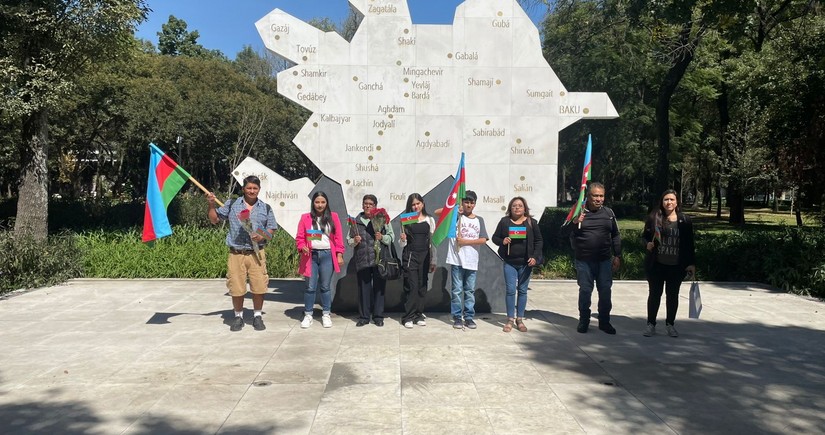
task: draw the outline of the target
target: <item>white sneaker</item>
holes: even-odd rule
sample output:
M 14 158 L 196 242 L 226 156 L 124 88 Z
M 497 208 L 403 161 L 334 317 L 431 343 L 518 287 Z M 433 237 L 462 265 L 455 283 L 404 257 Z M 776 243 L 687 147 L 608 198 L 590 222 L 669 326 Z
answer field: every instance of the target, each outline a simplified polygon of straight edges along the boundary
M 332 327 L 332 323 L 331 319 L 330 314 L 323 314 L 322 317 L 322 324 L 324 328 L 330 328 Z
M 645 329 L 643 333 L 643 336 L 648 337 L 655 335 L 655 325 L 651 323 L 647 323 Z
M 302 329 L 306 329 L 310 327 L 312 325 L 313 321 L 312 315 L 306 313 L 301 323 L 301 327 Z
M 404 323 L 404 327 L 408 329 L 412 329 L 413 327 L 413 323 L 412 321 L 408 321 Z
M 670 324 L 666 325 L 666 328 L 668 336 L 673 337 L 675 337 L 674 338 L 679 336 L 678 332 L 673 325 L 668 325 Z
M 426 326 L 426 316 L 422 314 L 420 318 L 415 322 L 416 325 L 421 326 Z

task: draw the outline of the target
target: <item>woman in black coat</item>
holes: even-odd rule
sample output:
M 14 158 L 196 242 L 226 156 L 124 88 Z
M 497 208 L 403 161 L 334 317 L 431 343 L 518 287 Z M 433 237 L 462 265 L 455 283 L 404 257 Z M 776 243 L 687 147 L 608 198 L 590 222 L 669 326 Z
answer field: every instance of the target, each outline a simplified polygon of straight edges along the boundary
M 695 251 L 693 226 L 689 218 L 681 212 L 675 190 L 669 189 L 662 194 L 658 208 L 647 217 L 643 233 L 643 239 L 647 252 L 645 263 L 645 271 L 649 287 L 649 294 L 647 303 L 648 313 L 647 323 L 643 335 L 648 337 L 655 334 L 656 318 L 659 308 L 663 289 L 666 294 L 666 328 L 668 336 L 679 337 L 674 325 L 678 305 L 679 289 L 685 276 L 692 277 L 695 273 Z

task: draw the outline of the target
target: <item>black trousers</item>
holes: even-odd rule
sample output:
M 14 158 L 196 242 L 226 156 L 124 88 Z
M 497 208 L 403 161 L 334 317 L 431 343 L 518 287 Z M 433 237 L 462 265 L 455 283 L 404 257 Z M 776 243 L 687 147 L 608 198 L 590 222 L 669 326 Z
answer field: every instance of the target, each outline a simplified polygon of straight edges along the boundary
M 384 319 L 385 294 L 386 282 L 380 275 L 376 266 L 373 266 L 368 268 L 357 271 L 357 276 L 359 295 L 359 317 L 363 320 L 369 321 L 371 316 L 375 320 Z
M 422 317 L 426 296 L 428 289 L 428 279 L 430 259 L 429 250 L 421 251 L 405 250 L 402 256 L 402 260 L 405 268 L 404 273 L 404 290 L 407 298 L 405 306 L 406 311 L 402 319 L 402 324 L 410 321 L 414 322 Z
M 676 265 L 666 265 L 655 262 L 648 277 L 649 293 L 647 304 L 648 312 L 648 323 L 656 325 L 656 317 L 660 306 L 663 289 L 666 293 L 666 323 L 673 326 L 678 308 L 679 289 L 686 273 L 683 267 Z

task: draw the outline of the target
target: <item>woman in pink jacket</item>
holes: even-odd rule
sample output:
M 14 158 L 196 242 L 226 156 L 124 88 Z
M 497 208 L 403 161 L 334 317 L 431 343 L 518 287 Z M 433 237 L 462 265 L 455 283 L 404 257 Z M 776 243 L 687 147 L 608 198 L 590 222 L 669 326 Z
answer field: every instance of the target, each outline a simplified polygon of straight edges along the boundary
M 298 272 L 307 278 L 307 287 L 304 293 L 305 315 L 301 323 L 301 328 L 309 328 L 313 322 L 312 314 L 316 296 L 316 290 L 320 285 L 320 291 L 322 310 L 322 324 L 325 329 L 333 326 L 330 317 L 331 303 L 330 288 L 333 272 L 340 272 L 344 261 L 343 257 L 344 249 L 341 225 L 337 213 L 330 211 L 327 195 L 323 192 L 319 191 L 312 196 L 311 212 L 301 215 L 296 236 L 296 246 L 301 255 Z

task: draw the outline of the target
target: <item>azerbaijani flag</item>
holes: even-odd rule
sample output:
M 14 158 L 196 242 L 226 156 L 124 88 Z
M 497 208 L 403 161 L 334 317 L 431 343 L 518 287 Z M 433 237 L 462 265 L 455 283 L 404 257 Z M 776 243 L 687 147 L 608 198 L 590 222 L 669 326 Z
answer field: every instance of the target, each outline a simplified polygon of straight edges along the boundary
M 347 220 L 348 225 L 353 226 L 357 225 L 356 221 L 354 217 L 348 215 Z
M 409 213 L 404 213 L 400 215 L 400 221 L 403 227 L 410 224 L 417 223 L 419 219 L 420 212 L 411 212 Z
M 654 236 L 653 240 L 655 243 L 657 240 L 660 246 L 662 243 L 662 237 L 661 232 L 663 221 L 661 211 L 656 213 L 655 222 Z
M 322 240 L 322 234 L 323 234 L 322 230 L 320 230 L 308 229 L 306 235 L 308 240 L 314 241 L 318 241 Z
M 142 241 L 151 242 L 157 239 L 171 235 L 172 231 L 167 214 L 168 205 L 183 186 L 192 176 L 182 168 L 154 144 L 150 142 L 150 159 Z
M 266 230 L 261 228 L 256 229 L 256 233 L 263 237 L 264 239 L 268 241 L 272 239 L 272 234 L 268 233 L 270 232 Z
M 585 195 L 587 184 L 591 177 L 591 152 L 592 146 L 591 135 L 588 135 L 588 141 L 585 156 L 579 197 L 577 201 L 571 209 L 562 226 L 566 225 L 579 216 L 586 201 L 586 195 Z
M 510 226 L 509 229 L 508 235 L 510 239 L 526 239 L 527 233 L 527 228 L 524 226 Z
M 432 239 L 433 244 L 437 246 L 447 238 L 455 238 L 457 222 L 459 213 L 456 204 L 465 196 L 465 176 L 464 153 L 462 152 L 459 166 L 456 174 L 455 181 L 445 202 L 445 204 L 436 226 Z

